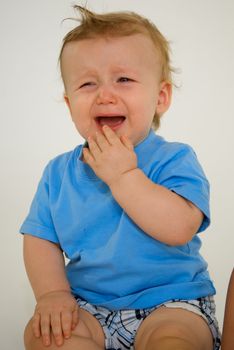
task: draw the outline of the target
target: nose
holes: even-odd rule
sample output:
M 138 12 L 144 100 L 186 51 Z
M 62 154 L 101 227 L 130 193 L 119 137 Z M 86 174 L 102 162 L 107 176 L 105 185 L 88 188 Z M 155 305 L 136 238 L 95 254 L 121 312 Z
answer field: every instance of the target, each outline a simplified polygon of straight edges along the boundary
M 117 97 L 111 86 L 106 84 L 99 87 L 97 95 L 96 102 L 98 105 L 103 104 L 115 104 L 117 101 Z

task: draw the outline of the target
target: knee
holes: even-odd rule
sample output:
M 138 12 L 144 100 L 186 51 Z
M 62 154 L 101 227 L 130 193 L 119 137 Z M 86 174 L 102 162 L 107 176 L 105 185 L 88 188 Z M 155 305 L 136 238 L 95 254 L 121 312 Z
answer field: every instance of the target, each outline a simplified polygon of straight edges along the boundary
M 33 322 L 31 318 L 30 320 L 27 324 L 24 331 L 24 342 L 25 348 L 26 350 L 30 350 L 47 349 L 47 347 L 43 346 L 42 339 L 40 338 L 36 338 L 33 332 Z M 88 339 L 93 340 L 93 336 L 91 332 L 87 326 L 86 325 L 84 321 L 80 320 L 79 321 L 76 327 L 72 332 L 71 334 L 71 338 L 66 342 L 71 341 L 72 338 L 76 338 L 77 343 L 80 338 L 84 338 Z M 52 345 L 54 345 L 54 339 L 52 335 L 51 338 Z
M 147 343 L 146 349 L 149 350 L 157 349 L 162 350 L 166 350 L 170 349 L 177 350 L 197 350 L 197 348 L 187 340 L 180 338 L 179 338 L 172 336 L 163 336 L 155 339 L 153 339 Z
M 27 350 L 32 349 L 33 345 L 33 342 L 34 344 L 35 340 L 37 340 L 34 336 L 32 328 L 32 319 L 30 319 L 30 320 L 27 324 L 24 331 L 24 341 L 25 349 Z
M 181 344 L 187 342 L 186 339 L 185 333 L 186 333 L 184 329 L 179 329 L 181 328 L 171 324 L 169 325 L 162 325 L 159 327 L 151 329 L 151 332 L 149 332 L 147 337 L 146 346 L 147 349 L 157 345 L 157 347 L 164 349 L 164 345 L 166 345 L 165 350 L 169 344 L 174 344 L 178 342 L 178 340 Z
M 146 349 L 153 349 L 156 347 L 159 349 L 167 349 L 171 348 L 176 349 L 194 349 L 193 345 L 188 341 L 188 337 L 186 335 L 186 330 L 181 328 L 174 325 L 167 325 L 163 326 L 163 325 L 159 327 L 152 330 L 148 335 L 146 345 Z
M 169 323 L 169 322 L 164 325 L 159 325 L 161 326 L 152 329 L 150 336 L 151 337 L 155 339 L 159 338 L 163 338 L 169 336 L 169 337 L 180 338 L 185 336 L 187 332 L 185 328 L 177 325 L 173 323 Z

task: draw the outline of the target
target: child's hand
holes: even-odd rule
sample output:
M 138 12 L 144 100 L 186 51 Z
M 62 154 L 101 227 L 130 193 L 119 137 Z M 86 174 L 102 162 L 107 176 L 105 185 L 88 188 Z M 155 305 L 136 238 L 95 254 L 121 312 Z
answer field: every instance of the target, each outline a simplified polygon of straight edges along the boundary
M 118 137 L 112 129 L 107 126 L 103 126 L 103 134 L 99 133 L 96 134 L 96 139 L 89 138 L 88 141 L 89 145 L 89 149 L 84 148 L 83 153 L 85 162 L 90 165 L 90 166 L 96 174 L 99 177 L 109 186 L 121 177 L 121 175 L 137 168 L 137 157 L 134 151 L 134 147 L 128 138 L 124 136 Z
M 78 306 L 73 296 L 67 291 L 55 291 L 46 294 L 40 297 L 37 304 L 33 318 L 33 332 L 36 338 L 42 337 L 42 339 L 44 346 L 49 346 L 51 343 L 51 335 L 53 335 L 55 340 L 55 344 L 59 346 L 63 344 L 64 338 L 67 339 L 71 336 L 71 331 L 75 328 L 78 323 Z

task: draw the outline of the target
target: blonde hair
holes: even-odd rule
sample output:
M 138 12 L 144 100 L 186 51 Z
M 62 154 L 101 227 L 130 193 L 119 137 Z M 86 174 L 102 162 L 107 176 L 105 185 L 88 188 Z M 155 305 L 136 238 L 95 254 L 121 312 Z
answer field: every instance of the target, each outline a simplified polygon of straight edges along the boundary
M 78 5 L 74 5 L 74 9 L 79 11 L 81 18 L 71 18 L 80 22 L 80 25 L 77 26 L 65 35 L 59 57 L 60 68 L 62 77 L 63 79 L 62 68 L 62 53 L 67 43 L 81 40 L 94 38 L 99 36 L 114 37 L 128 36 L 135 34 L 143 34 L 148 36 L 152 41 L 156 49 L 160 56 L 161 62 L 161 81 L 166 81 L 173 85 L 172 77 L 173 69 L 170 62 L 170 50 L 169 43 L 153 23 L 149 20 L 133 12 L 114 12 L 102 14 L 98 14 Z M 156 113 L 153 120 L 153 128 L 156 130 L 160 125 L 160 116 Z

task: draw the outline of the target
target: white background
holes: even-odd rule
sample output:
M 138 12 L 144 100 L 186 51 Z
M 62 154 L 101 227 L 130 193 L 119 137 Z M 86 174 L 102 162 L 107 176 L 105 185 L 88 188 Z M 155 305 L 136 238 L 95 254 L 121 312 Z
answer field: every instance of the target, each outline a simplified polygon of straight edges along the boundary
M 65 17 L 74 16 L 71 1 L 59 0 L 17 0 L 6 1 L 0 0 L 0 97 L 1 125 L 0 132 L 1 172 L 1 201 L 0 205 L 1 225 L 1 255 L 0 342 L 2 350 L 23 349 L 22 335 L 25 324 L 33 312 L 34 298 L 25 273 L 22 255 L 22 238 L 18 231 L 28 209 L 43 169 L 48 160 L 61 153 L 74 148 L 82 140 L 76 132 L 62 98 L 63 91 L 57 64 L 57 60 L 62 39 L 65 33 L 76 24 L 70 21 L 62 22 Z M 151 0 L 123 0 L 89 1 L 88 5 L 91 9 L 99 12 L 117 10 L 133 10 L 151 19 L 171 42 L 173 64 L 182 71 L 175 78 L 181 86 L 174 94 L 172 107 L 164 117 L 159 133 L 169 140 L 175 140 L 188 143 L 193 146 L 211 183 L 211 199 L 212 225 L 202 234 L 203 242 L 202 252 L 209 264 L 209 269 L 217 290 L 217 316 L 222 326 L 224 306 L 227 284 L 233 266 L 234 230 L 233 218 L 234 178 L 233 151 L 234 109 L 233 105 L 234 97 L 233 85 L 234 79 L 234 2 L 230 0 Z

